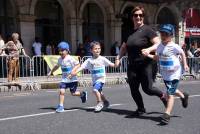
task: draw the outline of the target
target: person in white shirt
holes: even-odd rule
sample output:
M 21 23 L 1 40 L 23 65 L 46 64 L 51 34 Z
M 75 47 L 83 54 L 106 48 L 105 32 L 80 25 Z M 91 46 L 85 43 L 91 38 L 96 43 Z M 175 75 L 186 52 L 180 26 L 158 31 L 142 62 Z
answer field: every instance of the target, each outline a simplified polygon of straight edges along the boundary
M 87 99 L 87 93 L 86 91 L 82 91 L 82 92 L 77 90 L 78 82 L 77 77 L 75 76 L 68 78 L 69 74 L 70 75 L 73 68 L 76 68 L 80 66 L 79 61 L 75 60 L 71 55 L 70 57 L 69 50 L 69 45 L 68 43 L 63 41 L 58 44 L 58 49 L 61 57 L 58 60 L 58 62 L 49 73 L 48 76 L 52 75 L 54 71 L 55 71 L 60 67 L 61 67 L 62 73 L 62 80 L 60 84 L 60 87 L 59 104 L 57 107 L 56 112 L 61 113 L 59 112 L 64 112 L 64 97 L 65 89 L 69 88 L 72 96 L 79 96 L 81 99 L 83 104 L 84 103 L 85 103 Z
M 104 108 L 107 108 L 109 105 L 109 103 L 102 91 L 103 86 L 105 82 L 106 74 L 105 67 L 108 66 L 112 67 L 116 67 L 116 64 L 113 63 L 106 58 L 100 55 L 101 51 L 101 46 L 99 42 L 95 41 L 94 41 L 90 43 L 91 51 L 93 56 L 92 57 L 87 59 L 81 66 L 79 69 L 75 68 L 72 70 L 71 77 L 74 76 L 80 71 L 84 69 L 88 69 L 90 72 L 92 77 L 93 87 L 93 92 L 96 97 L 97 103 L 97 104 L 95 107 L 94 112 L 102 112 L 100 111 Z
M 4 52 L 5 46 L 5 44 L 3 39 L 0 33 L 0 55 L 5 55 L 5 50 Z
M 40 42 L 38 36 L 37 38 L 36 36 L 35 41 L 32 46 L 34 51 L 34 55 L 36 56 L 40 56 L 42 53 L 42 44 Z
M 151 58 L 159 60 L 160 72 L 163 78 L 165 85 L 167 89 L 167 93 L 168 101 L 167 106 L 165 112 L 161 117 L 161 123 L 168 124 L 170 119 L 170 115 L 173 108 L 174 102 L 174 95 L 179 96 L 182 102 L 182 106 L 187 109 L 188 103 L 188 93 L 184 92 L 182 92 L 178 89 L 177 88 L 182 72 L 180 57 L 181 57 L 183 65 L 183 69 L 186 71 L 190 70 L 189 69 L 186 61 L 186 57 L 184 52 L 180 46 L 172 41 L 174 30 L 174 29 L 173 25 L 169 24 L 163 24 L 165 25 L 161 25 L 160 29 L 159 29 L 161 37 L 162 42 L 158 47 L 156 51 L 156 55 L 148 54 L 147 56 Z

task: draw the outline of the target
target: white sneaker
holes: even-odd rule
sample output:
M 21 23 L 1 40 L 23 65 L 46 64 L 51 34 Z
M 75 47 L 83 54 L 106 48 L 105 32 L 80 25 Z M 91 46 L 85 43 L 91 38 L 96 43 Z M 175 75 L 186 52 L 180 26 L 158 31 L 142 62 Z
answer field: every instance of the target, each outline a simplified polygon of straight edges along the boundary
M 101 112 L 101 111 L 103 108 L 104 107 L 103 102 L 99 102 L 95 107 L 94 112 Z

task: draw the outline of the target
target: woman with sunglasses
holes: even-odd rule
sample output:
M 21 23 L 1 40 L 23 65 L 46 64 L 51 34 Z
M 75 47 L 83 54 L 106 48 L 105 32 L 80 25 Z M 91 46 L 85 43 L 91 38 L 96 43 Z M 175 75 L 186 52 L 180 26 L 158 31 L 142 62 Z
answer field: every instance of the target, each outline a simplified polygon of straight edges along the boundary
M 143 91 L 147 94 L 153 96 L 157 96 L 161 99 L 166 107 L 167 101 L 164 94 L 164 93 L 157 89 L 157 88 L 153 87 L 153 80 L 155 72 L 154 70 L 155 66 L 155 62 L 151 59 L 147 57 L 143 56 L 143 54 L 148 54 L 153 51 L 155 51 L 160 42 L 159 38 L 155 32 L 147 25 L 144 24 L 144 20 L 145 12 L 143 7 L 137 6 L 132 11 L 132 20 L 134 24 L 134 31 L 128 38 L 127 42 L 122 45 L 120 50 L 120 54 L 116 57 L 116 61 L 119 65 L 121 57 L 127 52 L 128 54 L 128 69 L 127 73 L 129 86 L 130 86 L 131 94 L 137 106 L 137 110 L 132 114 L 138 116 L 139 116 L 145 113 L 146 111 L 144 105 L 142 96 L 139 90 L 139 88 L 140 84 L 141 84 Z

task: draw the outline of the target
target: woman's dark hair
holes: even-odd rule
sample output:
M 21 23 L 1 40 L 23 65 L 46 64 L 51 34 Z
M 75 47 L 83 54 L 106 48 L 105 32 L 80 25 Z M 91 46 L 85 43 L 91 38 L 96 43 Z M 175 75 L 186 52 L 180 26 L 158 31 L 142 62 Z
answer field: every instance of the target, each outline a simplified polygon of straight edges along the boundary
M 131 13 L 133 16 L 135 12 L 139 10 L 141 10 L 144 17 L 145 15 L 145 11 L 143 7 L 141 6 L 136 6 L 136 8 L 135 6 L 131 12 Z

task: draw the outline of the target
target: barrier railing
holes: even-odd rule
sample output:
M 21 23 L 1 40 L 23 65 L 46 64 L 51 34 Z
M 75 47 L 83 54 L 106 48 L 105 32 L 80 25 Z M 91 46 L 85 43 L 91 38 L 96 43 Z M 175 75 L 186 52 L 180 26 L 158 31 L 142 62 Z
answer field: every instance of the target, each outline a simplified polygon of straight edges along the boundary
M 37 84 L 35 83 L 50 82 L 58 82 L 61 80 L 60 75 L 49 78 L 48 79 L 47 75 L 50 70 L 49 66 L 48 66 L 46 61 L 44 60 L 44 56 L 35 56 L 32 58 L 25 56 L 20 56 L 19 59 L 19 78 L 16 82 L 23 84 L 27 86 L 27 84 L 32 88 Z M 121 65 L 119 68 L 107 67 L 106 68 L 107 78 L 114 78 L 119 80 L 119 82 L 125 82 L 126 77 L 128 60 L 127 56 L 123 56 L 121 60 Z M 13 84 L 12 82 L 8 82 L 8 78 L 9 72 L 8 62 L 11 57 L 7 56 L 0 56 L 0 86 L 2 86 L 8 84 Z M 190 70 L 188 73 L 184 73 L 184 76 L 191 76 L 195 78 L 195 79 L 199 79 L 200 77 L 200 58 L 188 58 L 187 60 Z M 85 70 L 81 72 L 80 82 L 83 82 L 90 79 L 90 72 L 87 70 Z M 115 61 L 115 56 L 105 56 L 107 59 L 114 63 Z M 80 59 L 80 63 L 82 63 L 90 57 L 84 57 Z M 56 62 L 55 63 L 58 61 L 54 59 Z M 54 60 L 53 59 L 49 59 L 52 60 Z

